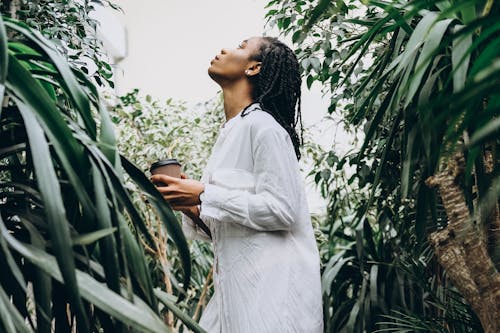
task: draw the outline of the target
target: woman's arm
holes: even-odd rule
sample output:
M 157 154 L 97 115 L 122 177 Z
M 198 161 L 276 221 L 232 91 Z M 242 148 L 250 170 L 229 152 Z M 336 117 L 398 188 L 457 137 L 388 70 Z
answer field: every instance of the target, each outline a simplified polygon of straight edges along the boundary
M 272 127 L 261 132 L 254 142 L 253 152 L 255 184 L 255 193 L 231 188 L 231 184 L 205 184 L 204 192 L 200 196 L 201 203 L 200 210 L 200 216 L 205 220 L 212 220 L 224 223 L 237 223 L 253 229 L 262 231 L 281 230 L 287 230 L 291 228 L 297 219 L 296 213 L 300 204 L 300 193 L 302 193 L 302 185 L 297 161 L 291 141 L 287 133 Z

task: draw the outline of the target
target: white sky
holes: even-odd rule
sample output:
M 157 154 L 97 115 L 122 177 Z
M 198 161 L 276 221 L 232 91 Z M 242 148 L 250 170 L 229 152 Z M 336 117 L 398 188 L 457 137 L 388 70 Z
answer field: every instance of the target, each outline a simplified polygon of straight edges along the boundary
M 139 85 L 155 96 L 170 96 L 190 101 L 199 101 L 206 100 L 214 96 L 219 87 L 208 77 L 207 72 L 210 60 L 224 47 L 236 47 L 239 41 L 249 36 L 262 34 L 265 1 L 259 0 L 195 0 L 191 1 L 175 0 L 120 0 L 120 4 L 125 12 L 124 20 L 129 35 L 129 56 L 120 64 L 125 73 L 121 88 L 127 90 Z
M 172 97 L 194 103 L 210 99 L 218 92 L 219 86 L 212 81 L 207 74 L 210 60 L 224 47 L 236 47 L 241 40 L 251 36 L 264 34 L 264 22 L 266 0 L 194 0 L 190 1 L 176 0 L 119 0 L 118 2 L 125 13 L 121 18 L 128 34 L 128 56 L 118 65 L 122 72 L 118 74 L 118 89 L 121 94 L 138 87 L 144 92 L 160 98 Z M 322 99 L 319 91 L 308 92 L 305 86 L 303 90 L 304 98 L 303 105 L 305 121 L 309 124 L 320 120 L 327 105 Z M 269 35 L 277 36 L 277 31 L 270 31 Z
M 211 80 L 207 74 L 210 61 L 223 47 L 236 47 L 240 41 L 254 35 L 263 35 L 267 0 L 132 0 L 115 0 L 123 9 L 124 15 L 109 12 L 102 17 L 104 37 L 114 50 L 126 50 L 126 58 L 119 63 L 116 77 L 118 93 L 123 94 L 137 87 L 143 93 L 162 99 L 172 98 L 186 101 L 193 104 L 207 100 L 215 96 L 220 87 Z M 323 99 L 318 86 L 313 85 L 313 90 L 309 91 L 303 84 L 302 114 L 305 126 L 320 123 L 327 110 L 329 100 Z M 308 188 L 310 209 L 314 212 L 323 212 L 325 203 L 310 184 Z M 334 139 L 332 123 L 327 123 L 329 131 L 319 130 L 315 134 L 316 141 L 330 148 Z M 350 138 L 341 131 L 335 137 L 335 141 L 347 142 Z M 126 35 L 122 35 L 116 27 L 123 25 Z M 267 35 L 278 36 L 277 30 L 266 32 Z M 281 39 L 291 46 L 291 42 L 281 37 Z

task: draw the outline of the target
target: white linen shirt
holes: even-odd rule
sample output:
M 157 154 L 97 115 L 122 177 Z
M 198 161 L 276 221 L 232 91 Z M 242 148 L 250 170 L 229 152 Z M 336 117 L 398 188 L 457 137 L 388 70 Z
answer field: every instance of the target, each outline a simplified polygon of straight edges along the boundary
M 210 333 L 252 333 L 283 332 L 318 333 L 323 331 L 323 318 L 320 273 L 320 259 L 311 223 L 304 185 L 292 143 L 288 134 L 271 115 L 261 109 L 257 102 L 241 111 L 222 126 L 201 180 L 205 185 L 205 191 L 201 194 L 200 217 L 211 229 L 212 240 L 188 217 L 183 214 L 182 227 L 187 238 L 212 241 L 214 250 L 214 293 L 200 319 L 200 326 Z

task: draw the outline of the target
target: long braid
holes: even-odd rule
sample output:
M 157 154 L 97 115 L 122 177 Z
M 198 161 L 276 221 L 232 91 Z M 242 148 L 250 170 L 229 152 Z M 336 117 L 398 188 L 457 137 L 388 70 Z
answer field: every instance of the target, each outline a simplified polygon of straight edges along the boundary
M 259 73 L 251 78 L 254 87 L 253 94 L 254 101 L 259 102 L 262 106 L 263 110 L 272 115 L 276 120 L 288 133 L 293 143 L 296 155 L 298 160 L 301 158 L 300 147 L 303 142 L 303 127 L 301 113 L 301 79 L 298 62 L 296 56 L 290 48 L 276 38 L 270 37 L 261 37 L 262 42 L 258 54 L 254 55 L 251 59 L 262 62 L 261 69 Z M 300 124 L 300 138 L 296 131 L 297 124 Z

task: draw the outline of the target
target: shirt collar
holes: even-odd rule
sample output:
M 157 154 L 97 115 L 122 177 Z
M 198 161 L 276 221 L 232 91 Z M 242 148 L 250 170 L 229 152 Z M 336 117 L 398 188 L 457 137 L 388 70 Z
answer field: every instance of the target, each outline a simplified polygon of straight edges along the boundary
M 259 103 L 257 102 L 252 103 L 252 104 L 241 110 L 233 117 L 224 123 L 219 127 L 222 129 L 226 129 L 226 130 L 233 126 L 237 121 L 237 119 L 241 119 L 241 115 L 244 110 L 246 115 L 247 114 L 250 112 L 251 112 L 256 109 L 259 105 Z

